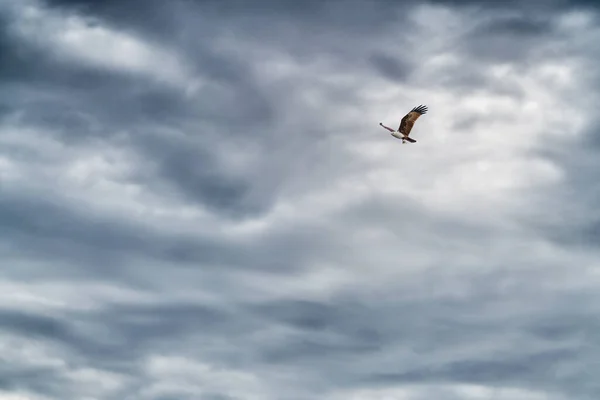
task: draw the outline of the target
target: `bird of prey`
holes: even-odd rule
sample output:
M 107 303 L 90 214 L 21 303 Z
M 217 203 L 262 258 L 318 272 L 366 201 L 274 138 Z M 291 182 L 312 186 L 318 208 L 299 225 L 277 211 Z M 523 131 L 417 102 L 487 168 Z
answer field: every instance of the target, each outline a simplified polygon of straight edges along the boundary
M 396 138 L 401 139 L 403 144 L 407 141 L 411 143 L 416 143 L 416 140 L 409 137 L 409 135 L 416 121 L 419 117 L 427 112 L 427 106 L 421 105 L 415 107 L 407 114 L 402 118 L 401 122 L 397 131 L 394 130 L 380 123 L 380 127 L 381 126 L 391 132 L 391 135 Z

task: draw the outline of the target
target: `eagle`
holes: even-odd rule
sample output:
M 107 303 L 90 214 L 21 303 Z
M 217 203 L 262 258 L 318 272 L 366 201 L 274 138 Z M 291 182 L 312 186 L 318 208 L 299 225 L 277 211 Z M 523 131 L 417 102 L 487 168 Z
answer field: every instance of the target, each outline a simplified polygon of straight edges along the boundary
M 411 143 L 416 143 L 416 140 L 409 137 L 409 135 L 416 121 L 419 117 L 427 112 L 427 106 L 423 105 L 420 105 L 415 107 L 403 117 L 400 123 L 398 130 L 396 131 L 384 125 L 380 121 L 380 126 L 390 131 L 392 136 L 401 139 L 403 144 L 407 141 Z

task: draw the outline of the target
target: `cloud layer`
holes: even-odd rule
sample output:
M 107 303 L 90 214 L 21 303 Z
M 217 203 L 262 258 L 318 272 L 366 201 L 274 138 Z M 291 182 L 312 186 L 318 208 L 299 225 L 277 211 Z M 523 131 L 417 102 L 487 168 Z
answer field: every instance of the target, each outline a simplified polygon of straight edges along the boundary
M 458 399 L 595 400 L 600 394 L 595 372 L 599 358 L 600 223 L 598 171 L 600 156 L 596 59 L 600 28 L 595 3 L 553 1 L 527 6 L 514 2 L 439 1 L 403 4 L 381 0 L 337 2 L 95 1 L 0 1 L 0 222 L 0 327 L 0 400 L 111 399 L 262 399 L 451 400 Z M 396 127 L 401 117 L 417 104 L 427 104 L 430 110 L 413 128 L 416 145 L 403 145 L 376 124 Z

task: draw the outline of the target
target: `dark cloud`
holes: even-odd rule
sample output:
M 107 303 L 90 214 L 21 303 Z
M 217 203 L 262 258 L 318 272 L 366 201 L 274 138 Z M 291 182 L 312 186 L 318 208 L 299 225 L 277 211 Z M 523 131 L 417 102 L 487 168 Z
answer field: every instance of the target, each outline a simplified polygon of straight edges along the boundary
M 408 390 L 410 398 L 460 399 L 453 385 L 476 384 L 484 388 L 516 388 L 559 398 L 591 399 L 599 393 L 593 371 L 597 340 L 596 286 L 587 266 L 596 263 L 598 238 L 597 129 L 588 109 L 580 109 L 590 127 L 574 139 L 551 142 L 539 132 L 552 124 L 535 119 L 524 128 L 514 113 L 534 103 L 547 108 L 548 120 L 571 111 L 551 104 L 565 104 L 561 88 L 525 86 L 518 78 L 531 75 L 530 67 L 566 58 L 564 43 L 595 33 L 585 27 L 573 36 L 557 27 L 565 12 L 593 5 L 588 2 L 529 4 L 508 2 L 435 1 L 427 4 L 359 1 L 340 2 L 94 1 L 56 1 L 29 4 L 43 16 L 28 26 L 25 4 L 2 5 L 0 39 L 0 180 L 0 253 L 3 263 L 0 349 L 19 363 L 1 370 L 0 388 L 7 392 L 32 392 L 48 398 L 155 399 L 300 399 L 352 397 L 361 389 L 393 390 L 418 384 L 422 391 Z M 418 122 L 419 146 L 403 146 L 375 133 L 379 116 L 412 105 L 413 94 L 431 105 L 431 113 Z M 540 157 L 562 171 L 565 179 L 539 188 L 532 159 Z M 468 115 L 452 110 L 466 99 L 490 101 Z M 106 58 L 64 56 L 78 37 L 84 43 L 73 52 L 92 50 Z M 115 31 L 122 35 L 89 45 L 85 34 Z M 109 47 L 128 40 L 147 51 L 120 53 Z M 508 64 L 512 80 L 493 78 L 489 68 Z M 494 172 L 477 174 L 480 162 L 503 160 Z M 592 78 L 576 74 L 569 85 L 584 89 Z M 66 22 L 84 21 L 72 36 L 53 34 L 73 26 Z M 74 161 L 82 165 L 78 180 L 71 177 Z M 593 93 L 572 104 L 594 103 Z M 579 55 L 593 66 L 594 53 Z M 443 134 L 461 136 L 442 143 Z M 94 169 L 96 157 L 107 164 Z
M 31 315 L 13 311 L 3 310 L 0 313 L 2 316 L 2 324 L 5 330 L 11 330 L 21 334 L 26 334 L 46 338 L 50 338 L 68 342 L 72 336 L 67 328 L 60 319 L 43 316 Z
M 433 4 L 458 7 L 473 7 L 485 11 L 494 11 L 510 9 L 512 10 L 543 11 L 547 11 L 551 10 L 563 12 L 570 10 L 594 10 L 597 3 L 587 0 L 550 0 L 539 2 L 535 4 L 531 3 L 526 3 L 515 0 L 504 1 L 500 0 L 494 0 L 484 3 L 474 0 L 432 0 L 431 3 Z
M 173 235 L 150 229 L 142 224 L 98 214 L 80 208 L 74 203 L 57 204 L 58 198 L 51 202 L 31 197 L 10 197 L 6 195 L 0 200 L 1 208 L 0 215 L 1 229 L 10 244 L 24 249 L 22 255 L 35 258 L 60 260 L 74 266 L 59 265 L 41 276 L 56 275 L 73 277 L 90 275 L 97 279 L 104 279 L 119 276 L 126 277 L 128 272 L 124 265 L 131 256 L 160 260 L 178 264 L 183 267 L 206 268 L 210 265 L 223 269 L 244 269 L 253 268 L 282 273 L 300 268 L 317 254 L 326 254 L 343 245 L 336 240 L 326 240 L 328 231 L 309 226 L 295 225 L 276 230 L 263 237 L 258 237 L 253 240 L 227 241 L 207 233 Z M 27 270 L 15 270 L 13 274 L 34 279 Z M 97 267 L 85 272 L 80 269 L 81 263 Z
M 545 144 L 540 146 L 531 152 L 532 155 L 554 163 L 560 167 L 564 175 L 560 185 L 560 190 L 552 193 L 545 192 L 537 200 L 539 204 L 547 206 L 536 213 L 532 218 L 525 219 L 539 234 L 561 246 L 571 247 L 583 252 L 596 250 L 600 232 L 599 228 L 600 214 L 597 210 L 596 204 L 600 198 L 600 186 L 591 171 L 597 170 L 600 166 L 598 161 L 600 125 L 596 117 L 592 117 L 586 127 L 575 137 L 557 137 L 553 145 Z M 539 213 L 544 213 L 544 218 L 539 218 Z M 541 211 L 551 209 L 551 212 Z
M 387 78 L 394 81 L 402 81 L 406 80 L 409 76 L 410 71 L 408 67 L 403 63 L 394 58 L 384 54 L 375 54 L 370 57 L 371 62 L 378 71 Z
M 160 87 L 148 86 L 147 82 L 131 81 L 125 76 L 115 76 L 104 71 L 85 68 L 60 70 L 58 65 L 46 65 L 45 77 L 38 84 L 55 88 L 50 96 L 44 96 L 40 99 L 13 84 L 8 88 L 11 98 L 4 107 L 6 115 L 18 115 L 18 119 L 30 126 L 39 126 L 61 136 L 62 140 L 72 143 L 94 140 L 105 140 L 117 136 L 122 143 L 123 134 L 134 150 L 158 164 L 157 168 L 166 181 L 173 183 L 177 190 L 211 207 L 236 215 L 265 211 L 271 196 L 268 192 L 261 195 L 266 200 L 244 200 L 251 184 L 248 177 L 227 176 L 220 165 L 219 156 L 210 150 L 191 145 L 191 138 L 185 142 L 174 142 L 159 138 L 151 133 L 166 127 L 189 131 L 190 135 L 199 136 L 210 134 L 221 136 L 230 141 L 232 136 L 261 134 L 256 130 L 272 119 L 272 111 L 266 102 L 261 102 L 261 95 L 248 88 L 240 87 L 235 92 L 235 101 L 240 102 L 234 111 L 228 111 L 233 106 L 222 92 L 216 90 L 213 97 L 203 98 L 199 101 L 187 99 L 180 93 Z M 213 122 L 213 127 L 206 125 L 190 131 L 189 125 L 194 114 Z M 42 71 L 21 71 L 17 65 L 14 70 L 25 74 L 22 79 L 29 79 L 27 75 L 36 75 Z M 22 64 L 35 64 L 36 59 L 33 55 Z M 11 80 L 11 72 L 3 75 Z
M 496 385 L 500 383 L 515 385 L 530 384 L 535 382 L 532 375 L 545 369 L 548 375 L 547 379 L 551 379 L 553 370 L 551 365 L 555 365 L 557 360 L 561 361 L 573 356 L 572 352 L 564 351 L 554 351 L 533 356 L 507 361 L 464 361 L 454 362 L 439 368 L 432 368 L 421 371 L 410 371 L 404 374 L 378 377 L 389 381 L 402 382 L 416 382 L 439 381 L 445 382 L 450 381 L 478 384 L 489 384 Z
M 507 17 L 494 19 L 491 23 L 483 26 L 479 26 L 476 30 L 477 35 L 485 33 L 490 34 L 507 34 L 514 35 L 515 38 L 520 37 L 537 36 L 552 33 L 552 27 L 549 20 L 537 20 L 529 18 L 524 15 L 519 16 L 509 16 Z

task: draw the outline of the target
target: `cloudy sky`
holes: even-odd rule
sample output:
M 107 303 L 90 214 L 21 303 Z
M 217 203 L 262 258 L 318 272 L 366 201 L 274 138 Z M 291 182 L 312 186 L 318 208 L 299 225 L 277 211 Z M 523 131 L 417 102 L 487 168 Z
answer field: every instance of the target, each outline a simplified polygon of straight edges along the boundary
M 384 0 L 279 1 L 153 0 L 0 0 L 0 400 L 463 400 L 583 400 L 600 398 L 600 180 L 600 94 L 600 9 L 591 1 L 502 2 L 442 1 L 401 3 Z M 417 143 L 404 145 L 377 124 L 397 127 L 403 114 L 420 103 L 430 108 L 412 130 Z

